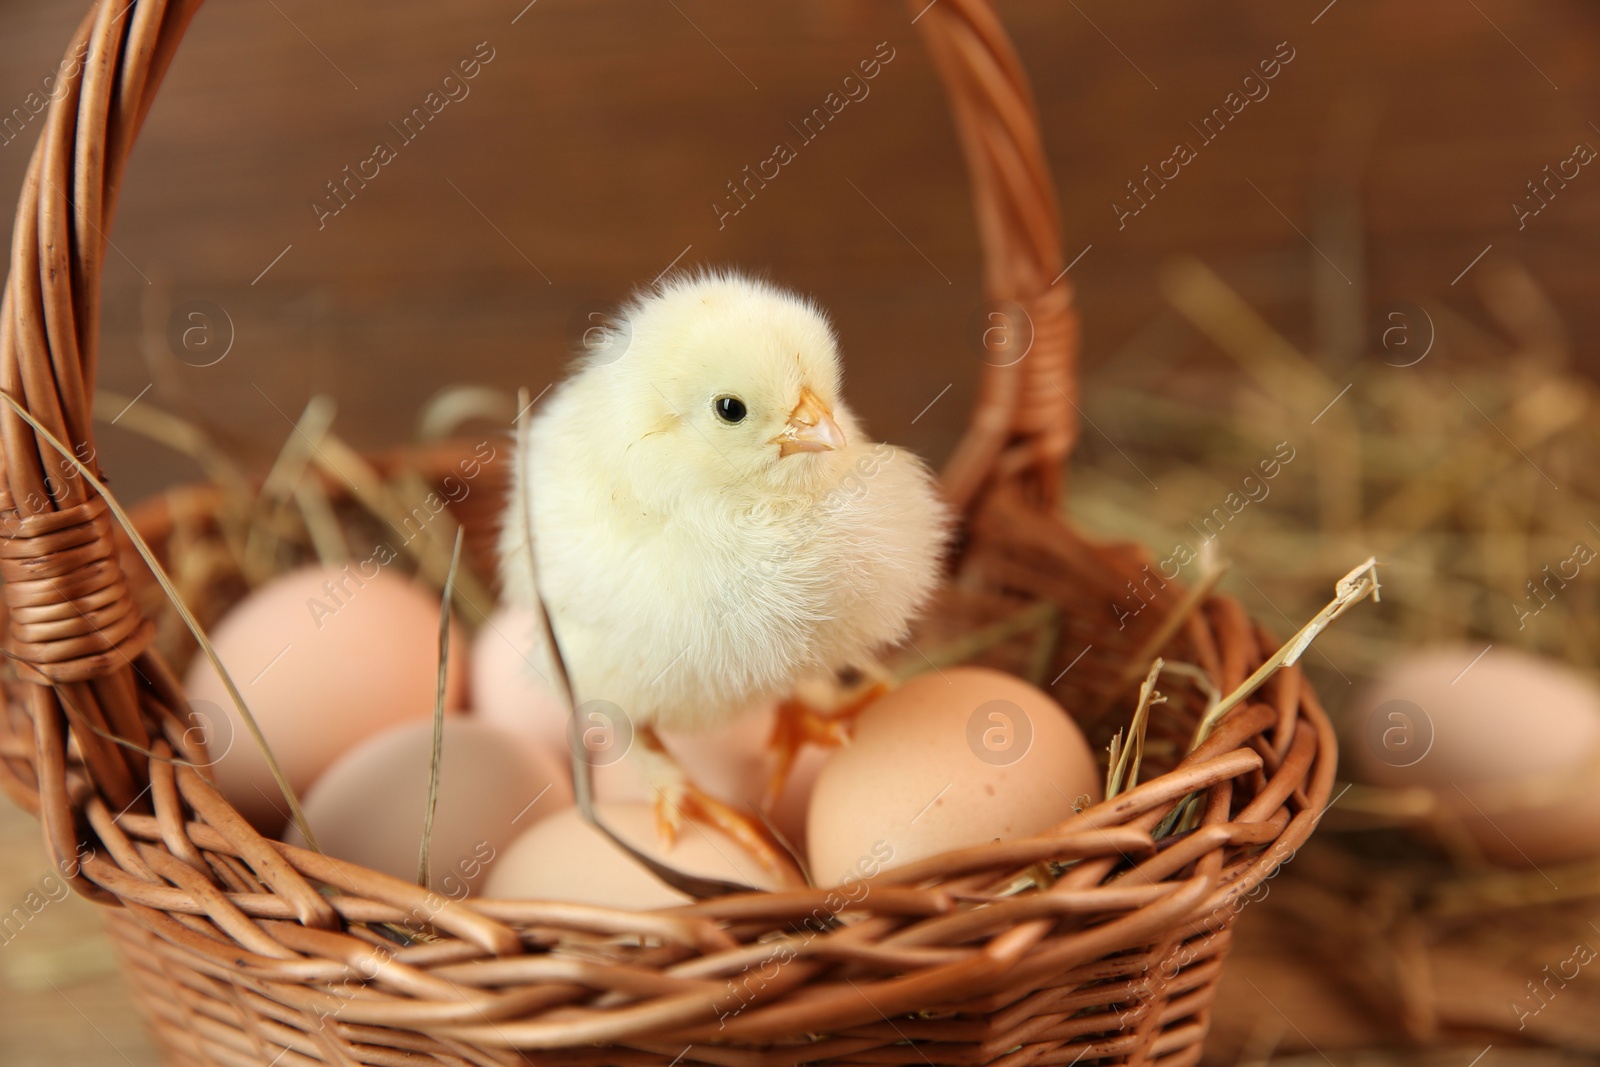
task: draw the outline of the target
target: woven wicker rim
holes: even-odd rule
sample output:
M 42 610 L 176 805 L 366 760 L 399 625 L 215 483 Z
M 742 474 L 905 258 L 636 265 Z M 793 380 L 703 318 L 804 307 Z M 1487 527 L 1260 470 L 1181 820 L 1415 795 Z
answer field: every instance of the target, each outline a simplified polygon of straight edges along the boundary
M 163 757 L 198 755 L 185 729 L 186 702 L 130 592 L 105 504 L 81 478 L 64 477 L 52 446 L 9 409 L 0 409 L 5 481 L 0 486 L 0 567 L 16 674 L 0 739 L 0 786 L 41 818 L 48 847 L 78 893 L 124 909 L 114 925 L 131 974 L 240 1008 L 224 1036 L 214 1013 L 146 1003 L 157 1025 L 210 1036 L 189 1062 L 269 1063 L 266 1039 L 327 1062 L 402 1062 L 372 1048 L 414 1050 L 423 1062 L 508 1063 L 503 1047 L 573 1049 L 597 1042 L 625 1042 L 638 1051 L 688 1040 L 758 1047 L 835 1034 L 805 1047 L 807 1061 L 875 1052 L 876 1062 L 918 1062 L 904 1035 L 969 1044 L 968 1062 L 1027 1062 L 1075 1050 L 1125 1062 L 1197 1058 L 1209 999 L 1232 910 L 1308 837 L 1331 791 L 1335 753 L 1331 729 L 1297 670 L 1284 670 L 1176 768 L 1037 837 L 949 853 L 876 876 L 852 923 L 794 943 L 794 959 L 730 1020 L 727 976 L 748 968 L 828 900 L 826 890 L 740 895 L 650 914 L 539 902 L 447 901 L 400 880 L 260 837 L 196 771 Z M 989 299 L 1023 308 L 1035 335 L 1027 359 L 985 366 L 972 422 L 943 475 L 948 496 L 968 513 L 971 545 L 999 545 L 1046 576 L 1069 572 L 1104 604 L 1139 567 L 1140 554 L 1087 545 L 1052 516 L 1075 429 L 1076 316 L 1061 260 L 1055 197 L 1026 74 L 986 0 L 910 4 L 948 92 L 972 182 Z M 69 54 L 85 54 L 79 73 L 63 79 L 23 186 L 0 322 L 0 384 L 57 438 L 93 457 L 91 402 L 96 374 L 100 270 L 126 157 L 199 0 L 102 0 L 78 28 Z M 1269 644 L 1232 600 L 1209 597 L 1177 633 L 1222 689 L 1238 685 Z M 963 909 L 958 897 L 1041 859 L 1080 861 L 1050 888 Z M 1137 1017 L 1084 1025 L 1063 1007 L 1080 987 L 1102 1008 L 1131 999 L 1106 978 L 1157 972 Z M 636 937 L 643 945 L 615 963 L 530 949 L 591 935 Z M 361 926 L 421 917 L 432 921 L 443 940 L 394 950 Z M 893 1024 L 891 1016 L 952 1004 L 987 1021 L 965 1038 L 931 1020 Z M 1199 829 L 1156 842 L 1150 833 L 1184 796 L 1205 793 Z M 354 980 L 364 995 L 343 1001 L 327 990 Z M 794 1062 L 791 1054 L 715 1062 Z

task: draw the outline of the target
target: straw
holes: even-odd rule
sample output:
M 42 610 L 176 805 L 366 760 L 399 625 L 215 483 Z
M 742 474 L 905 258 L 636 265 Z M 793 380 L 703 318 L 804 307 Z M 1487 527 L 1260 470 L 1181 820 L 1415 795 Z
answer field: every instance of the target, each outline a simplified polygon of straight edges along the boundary
M 163 444 L 193 459 L 213 482 L 228 492 L 230 499 L 248 500 L 248 481 L 240 469 L 217 444 L 210 434 L 197 424 L 149 403 L 136 403 L 134 398 L 104 388 L 96 390 L 94 406 L 96 417 L 109 423 L 114 416 L 117 425 Z
M 1227 714 L 1241 704 L 1282 667 L 1292 666 L 1309 647 L 1318 635 L 1353 606 L 1370 595 L 1376 600 L 1380 599 L 1380 586 L 1376 575 L 1377 559 L 1369 557 L 1365 562 L 1353 569 L 1337 582 L 1334 598 L 1293 636 L 1234 690 L 1208 710 L 1198 727 L 1191 749 L 1198 748 Z
M 1052 635 L 1060 617 L 1060 607 L 1050 602 L 1038 602 L 1029 605 L 998 621 L 961 634 L 950 641 L 921 654 L 904 657 L 903 663 L 889 672 L 895 684 L 901 684 L 919 675 L 970 662 L 989 650 L 1005 644 L 1019 636 L 1030 633 L 1038 634 L 1042 644 Z M 1054 653 L 1054 641 L 1049 641 L 1045 652 Z
M 274 522 L 263 520 L 281 515 L 284 501 L 293 496 L 311 462 L 311 458 L 330 429 L 336 413 L 336 404 L 331 397 L 319 394 L 310 398 L 284 443 L 261 485 L 253 510 L 257 518 L 250 530 L 241 567 L 253 583 L 271 576 L 279 538 Z
M 314 451 L 313 462 L 346 486 L 358 503 L 397 532 L 402 530 L 408 515 L 407 509 L 368 461 L 330 430 Z M 459 529 L 459 524 L 445 508 L 413 538 L 401 540 L 399 549 L 415 559 L 422 574 L 429 581 L 442 588 L 449 566 L 449 541 L 445 539 Z M 458 573 L 455 581 L 454 598 L 467 621 L 482 619 L 488 614 L 481 605 L 493 605 L 493 597 L 469 568 Z
M 450 566 L 441 598 L 438 644 L 439 649 L 428 790 L 420 850 L 417 882 L 425 889 L 430 885 L 430 856 L 431 836 L 437 803 L 441 772 L 446 685 L 450 649 L 450 607 L 453 584 L 460 559 L 464 531 L 458 528 L 453 548 Z
M 1105 799 L 1108 800 L 1137 785 L 1144 751 L 1150 708 L 1166 702 L 1167 698 L 1157 692 L 1154 687 L 1158 676 L 1165 665 L 1163 659 L 1157 658 L 1152 663 L 1141 686 L 1138 701 L 1128 728 L 1128 740 L 1124 743 L 1121 729 L 1113 738 L 1105 788 Z
M 1107 705 L 1122 695 L 1126 687 L 1139 678 L 1139 664 L 1147 662 L 1165 648 L 1193 613 L 1206 599 L 1232 565 L 1208 556 L 1203 558 L 1201 578 L 1190 587 L 1175 608 L 1163 618 L 1160 625 L 1129 659 L 1117 685 L 1108 690 L 1103 702 Z
M 319 561 L 326 566 L 335 567 L 349 561 L 351 557 L 343 529 L 322 485 L 315 479 L 304 479 L 295 486 L 293 495 Z
M 479 385 L 459 384 L 444 387 L 424 405 L 419 415 L 413 439 L 420 443 L 438 442 L 452 437 L 461 424 L 476 419 L 502 426 L 514 421 L 519 408 L 510 394 L 503 390 Z

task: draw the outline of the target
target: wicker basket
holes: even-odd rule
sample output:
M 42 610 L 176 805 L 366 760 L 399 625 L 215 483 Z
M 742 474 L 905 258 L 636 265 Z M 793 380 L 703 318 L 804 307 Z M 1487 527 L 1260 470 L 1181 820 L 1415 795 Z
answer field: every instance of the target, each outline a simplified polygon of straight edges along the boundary
M 148 575 L 89 483 L 64 471 L 49 441 L 5 407 L 0 549 L 12 672 L 0 735 L 0 785 L 40 817 L 48 847 L 81 894 L 102 903 L 135 994 L 172 1065 L 383 1064 L 1196 1063 L 1234 914 L 1309 835 L 1332 787 L 1336 751 L 1329 725 L 1296 668 L 1283 670 L 1189 754 L 1201 700 L 1180 694 L 1153 718 L 1145 782 L 1037 837 L 950 853 L 882 874 L 819 931 L 801 922 L 840 903 L 824 890 L 731 896 L 652 914 L 548 903 L 443 899 L 406 882 L 262 838 L 188 765 L 150 756 L 201 759 L 179 683 L 158 649 Z M 1057 517 L 1061 468 L 1074 438 L 1076 321 L 1058 247 L 1056 205 L 1026 76 L 986 0 L 940 0 L 917 20 L 948 89 L 973 181 L 989 298 L 1024 312 L 1033 340 L 1024 357 L 987 361 L 977 413 L 945 474 L 946 491 L 968 517 L 953 589 L 992 604 L 1051 599 L 1064 620 L 1048 656 L 1053 695 L 1095 729 L 1131 708 L 1131 686 L 1155 653 L 1197 664 L 1223 692 L 1235 688 L 1264 657 L 1266 636 L 1226 597 L 1184 598 L 1176 583 L 1151 583 L 1142 549 L 1088 543 Z M 197 0 L 102 0 L 70 46 L 88 57 L 57 97 L 23 189 L 0 328 L 0 385 L 69 447 L 90 444 L 100 271 L 122 167 Z M 138 526 L 160 556 L 213 519 L 219 495 L 195 487 L 140 508 Z M 1194 829 L 1155 837 L 1152 831 L 1191 793 L 1202 796 Z M 403 947 L 374 930 L 422 919 L 436 937 Z M 1148 605 L 1118 629 L 1112 607 L 1134 582 Z M 472 543 L 487 551 L 486 513 L 461 513 Z M 399 460 L 442 477 L 449 450 Z M 237 596 L 243 583 L 223 573 L 207 595 Z

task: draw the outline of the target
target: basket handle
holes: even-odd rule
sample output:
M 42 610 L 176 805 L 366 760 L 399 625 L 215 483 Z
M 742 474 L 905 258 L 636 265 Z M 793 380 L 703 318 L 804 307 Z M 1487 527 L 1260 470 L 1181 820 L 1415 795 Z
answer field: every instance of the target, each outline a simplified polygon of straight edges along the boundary
M 199 0 L 100 0 L 76 31 L 22 189 L 0 317 L 0 385 L 98 474 L 90 410 L 97 368 L 100 276 L 119 184 L 132 145 Z M 944 473 L 948 495 L 967 508 L 996 480 L 1020 480 L 1040 507 L 1054 507 L 1063 463 L 1076 432 L 1072 398 L 1077 325 L 1061 264 L 1055 196 L 1028 81 L 989 0 L 938 0 L 915 17 L 948 90 L 971 177 L 985 264 L 985 296 L 1005 308 L 1028 339 L 1021 355 L 986 361 L 973 419 Z M 8 407 L 0 405 L 0 578 L 4 578 L 13 652 L 25 677 L 47 684 L 82 682 L 124 671 L 152 641 L 153 627 L 131 602 L 104 505 L 64 459 Z
M 127 155 L 198 0 L 129 4 L 106 1 L 89 12 L 74 35 L 53 92 L 43 132 L 30 160 L 17 211 L 8 277 L 0 310 L 0 385 L 95 474 L 99 475 L 90 410 L 97 369 L 100 281 L 111 218 Z M 9 408 L 0 404 L 0 568 L 10 629 L 9 648 L 21 674 L 33 682 L 66 685 L 128 672 L 130 663 L 153 641 L 154 625 L 140 616 L 123 576 L 106 506 L 68 461 Z
M 975 506 L 987 484 L 1019 482 L 1029 503 L 1052 512 L 1058 504 L 1064 465 L 1078 435 L 1076 363 L 1080 328 L 1061 253 L 1057 199 L 1029 80 L 990 0 L 908 0 L 949 95 L 970 177 L 984 264 L 985 310 L 1004 340 L 992 348 L 987 342 L 978 396 L 968 427 L 941 475 L 947 497 L 964 512 Z M 979 325 L 988 338 L 987 321 Z

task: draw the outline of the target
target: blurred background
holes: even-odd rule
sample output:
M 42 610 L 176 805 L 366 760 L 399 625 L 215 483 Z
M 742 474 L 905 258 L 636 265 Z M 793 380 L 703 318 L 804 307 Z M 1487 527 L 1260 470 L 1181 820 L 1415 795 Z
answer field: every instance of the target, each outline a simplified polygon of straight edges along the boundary
M 1146 542 L 1158 560 L 1181 542 L 1233 563 L 1221 584 L 1282 639 L 1330 597 L 1335 579 L 1374 553 L 1386 564 L 1384 598 L 1336 623 L 1305 663 L 1346 739 L 1346 773 L 1360 780 L 1242 923 L 1213 1017 L 1210 1062 L 1549 1062 L 1600 1057 L 1600 981 L 1578 947 L 1600 946 L 1600 801 L 1564 794 L 1527 817 L 1559 847 L 1495 847 L 1391 770 L 1410 765 L 1370 726 L 1364 688 L 1411 648 L 1442 647 L 1536 673 L 1561 660 L 1589 686 L 1600 647 L 1600 595 L 1582 549 L 1600 548 L 1594 378 L 1600 367 L 1600 170 L 1600 11 L 1572 0 L 1425 0 L 1400 7 L 1356 0 L 1163 6 L 1007 0 L 1001 10 L 1032 79 L 1062 207 L 1062 241 L 1083 319 L 1083 428 L 1068 505 L 1091 531 Z M 194 420 L 246 467 L 269 465 L 312 396 L 332 397 L 337 434 L 364 450 L 410 441 L 429 399 L 453 385 L 539 393 L 560 376 L 572 336 L 589 314 L 676 266 L 739 265 L 811 294 L 832 313 L 844 345 L 852 402 L 876 434 L 942 463 L 963 428 L 977 381 L 984 310 L 969 190 L 944 97 L 905 6 L 817 0 L 781 6 L 698 0 L 313 4 L 304 0 L 217 0 L 198 14 L 132 157 L 104 273 L 99 460 L 125 502 L 203 477 L 199 465 L 140 430 L 154 410 Z M 0 1064 L 155 1064 L 88 904 L 56 901 L 0 947 Z M 82 3 L 0 4 L 0 199 L 13 204 L 43 119 L 27 103 L 57 69 Z M 1535 685 L 1505 691 L 1518 743 L 1562 773 L 1589 759 L 1587 725 L 1546 726 Z M 0 903 L 24 899 L 49 873 L 32 819 L 7 805 L 0 816 Z M 795 128 L 869 58 L 879 70 L 813 140 Z M 403 121 L 465 63 L 477 70 L 426 124 Z M 781 141 L 798 149 L 773 180 L 732 191 Z M 1294 453 L 1262 495 L 1242 480 L 1283 445 Z M 367 181 L 347 181 L 381 140 L 398 147 Z M 1403 724 L 1434 735 L 1428 708 Z M 1180 141 L 1194 154 L 1171 176 Z

